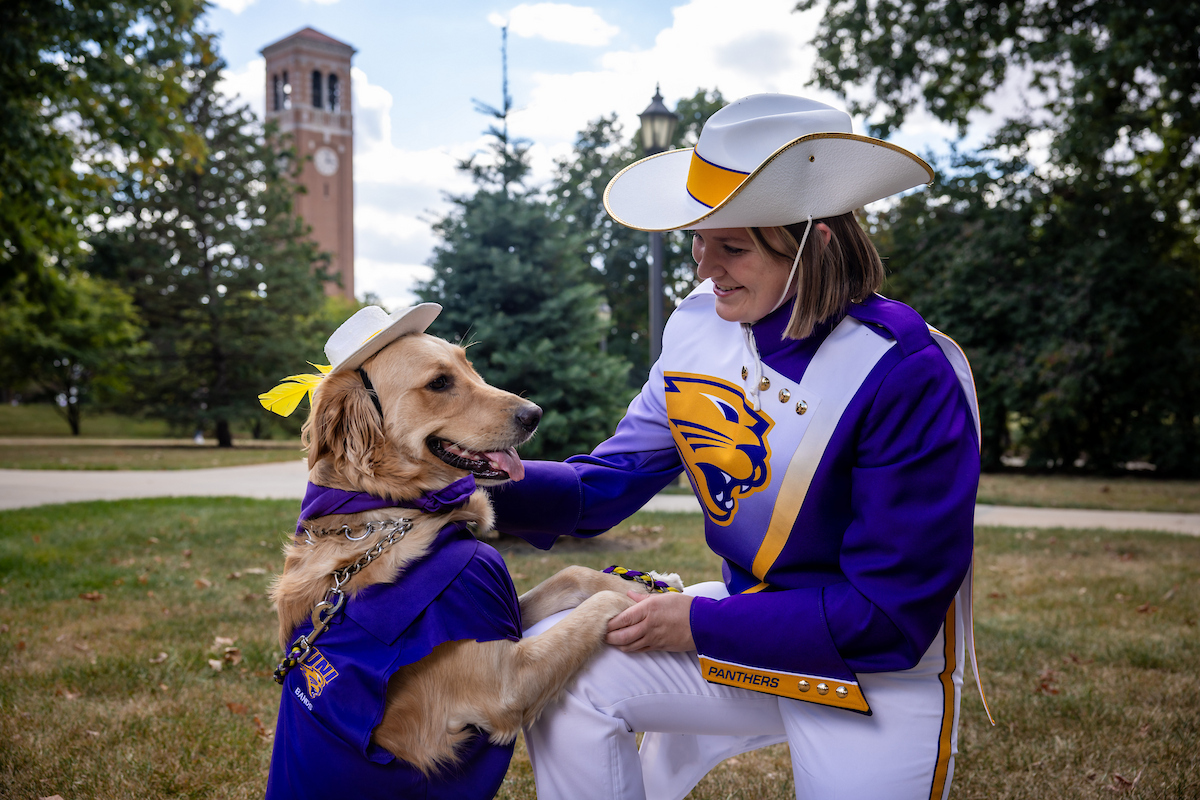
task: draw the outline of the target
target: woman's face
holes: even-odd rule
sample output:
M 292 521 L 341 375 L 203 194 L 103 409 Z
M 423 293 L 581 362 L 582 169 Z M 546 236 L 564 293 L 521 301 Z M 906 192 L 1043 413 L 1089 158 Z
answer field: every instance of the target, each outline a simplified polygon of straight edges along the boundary
M 712 279 L 716 298 L 716 311 L 723 320 L 744 323 L 756 323 L 776 308 L 789 281 L 790 263 L 760 253 L 746 230 L 742 228 L 698 230 L 693 232 L 692 253 L 697 266 L 697 275 L 701 280 Z M 794 286 L 789 286 L 786 300 L 795 294 Z M 771 245 L 779 248 L 781 243 L 769 241 Z

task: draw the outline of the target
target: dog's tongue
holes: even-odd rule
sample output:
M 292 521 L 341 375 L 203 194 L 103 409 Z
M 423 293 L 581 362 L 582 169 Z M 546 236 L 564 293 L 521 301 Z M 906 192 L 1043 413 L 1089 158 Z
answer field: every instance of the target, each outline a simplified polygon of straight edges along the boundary
M 485 456 L 494 467 L 507 473 L 513 481 L 522 480 L 525 474 L 524 466 L 514 448 L 510 448 L 504 451 L 491 452 L 485 453 Z

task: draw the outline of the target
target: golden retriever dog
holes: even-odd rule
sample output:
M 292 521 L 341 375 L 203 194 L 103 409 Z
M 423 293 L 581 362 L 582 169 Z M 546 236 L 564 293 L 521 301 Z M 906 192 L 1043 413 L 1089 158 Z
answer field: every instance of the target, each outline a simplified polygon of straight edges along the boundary
M 406 501 L 472 474 L 479 485 L 496 485 L 524 474 L 514 449 L 532 437 L 542 411 L 529 401 L 486 384 L 470 365 L 462 348 L 421 332 L 400 336 L 362 364 L 362 375 L 350 369 L 328 375 L 318 385 L 303 433 L 311 484 Z M 549 704 L 604 644 L 608 620 L 634 603 L 625 593 L 641 585 L 581 567 L 569 567 L 519 598 L 520 622 L 526 628 L 558 611 L 575 608 L 564 620 L 538 636 L 519 639 L 445 641 L 418 661 L 399 668 L 387 681 L 385 710 L 369 741 L 429 777 L 454 772 L 463 743 L 482 732 L 493 745 L 506 745 Z M 411 518 L 411 529 L 346 583 L 346 608 L 352 608 L 359 593 L 376 584 L 403 584 L 407 568 L 428 556 L 440 530 L 453 523 L 466 522 L 482 533 L 491 529 L 493 518 L 487 495 L 479 490 L 460 506 L 429 513 L 414 509 L 385 508 L 353 514 L 334 514 L 304 523 L 320 534 L 286 544 L 284 569 L 271 588 L 278 613 L 280 641 L 287 653 L 295 632 L 327 595 L 334 571 L 356 562 L 383 533 L 356 539 L 336 533 L 347 526 L 358 538 L 366 522 Z

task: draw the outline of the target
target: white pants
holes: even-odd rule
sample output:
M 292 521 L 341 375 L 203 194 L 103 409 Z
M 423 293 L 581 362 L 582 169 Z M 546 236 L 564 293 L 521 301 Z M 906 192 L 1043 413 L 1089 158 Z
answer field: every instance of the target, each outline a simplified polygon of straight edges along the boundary
M 771 744 L 789 742 L 797 800 L 945 799 L 948 795 L 954 759 L 963 671 L 963 622 L 957 599 L 950 613 L 955 619 L 948 648 L 945 625 L 916 668 L 900 672 L 859 674 L 859 684 L 872 710 L 871 716 L 703 681 L 696 653 L 649 652 L 629 654 L 608 646 L 525 733 L 540 800 L 595 798 L 681 800 L 705 774 L 724 759 Z M 718 598 L 727 596 L 724 584 L 713 582 L 688 587 L 689 594 Z M 543 632 L 569 611 L 537 623 L 526 635 Z M 634 732 L 646 732 L 639 755 Z

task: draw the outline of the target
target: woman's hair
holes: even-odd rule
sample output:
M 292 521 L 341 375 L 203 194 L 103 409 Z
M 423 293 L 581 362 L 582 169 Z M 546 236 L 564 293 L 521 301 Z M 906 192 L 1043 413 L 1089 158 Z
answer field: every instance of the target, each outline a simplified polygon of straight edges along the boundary
M 885 276 L 882 261 L 876 249 L 854 214 L 850 213 L 814 221 L 796 272 L 797 297 L 790 320 L 784 332 L 784 338 L 801 339 L 811 335 L 816 326 L 831 318 L 844 315 L 850 303 L 862 302 L 882 286 Z M 786 268 L 790 269 L 808 220 L 780 227 L 747 229 L 759 253 L 765 258 L 774 258 L 786 262 Z M 820 223 L 827 225 L 832 233 L 828 243 L 814 228 Z

